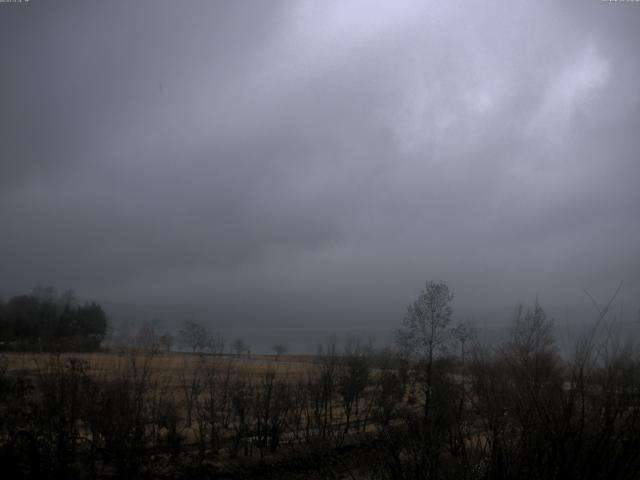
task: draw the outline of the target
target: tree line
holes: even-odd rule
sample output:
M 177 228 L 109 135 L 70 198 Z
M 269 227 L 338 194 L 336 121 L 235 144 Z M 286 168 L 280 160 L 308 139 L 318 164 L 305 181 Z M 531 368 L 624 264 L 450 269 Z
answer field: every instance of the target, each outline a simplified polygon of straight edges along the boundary
M 98 349 L 106 334 L 108 324 L 107 317 L 101 306 L 94 302 L 78 303 L 74 293 L 70 290 L 60 294 L 51 287 L 36 287 L 31 294 L 13 296 L 6 303 L 0 299 L 0 348 L 4 350 L 31 350 L 46 351 L 51 350 L 74 351 L 92 351 Z

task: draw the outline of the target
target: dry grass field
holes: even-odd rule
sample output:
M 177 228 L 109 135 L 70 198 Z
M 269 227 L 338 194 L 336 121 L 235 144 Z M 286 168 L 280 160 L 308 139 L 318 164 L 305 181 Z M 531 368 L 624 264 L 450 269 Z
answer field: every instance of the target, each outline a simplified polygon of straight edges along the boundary
M 316 359 L 312 356 L 293 356 L 254 355 L 248 356 L 226 355 L 201 355 L 176 352 L 151 354 L 141 350 L 115 350 L 110 352 L 74 353 L 40 353 L 4 352 L 2 356 L 7 373 L 17 373 L 36 374 L 55 364 L 79 360 L 85 363 L 92 375 L 107 375 L 127 369 L 134 365 L 146 368 L 154 375 L 167 379 L 174 379 L 188 372 L 194 372 L 202 368 L 233 368 L 236 373 L 247 379 L 261 377 L 268 371 L 275 371 L 279 376 L 298 377 L 314 370 Z
M 314 356 L 292 355 L 221 355 L 195 354 L 180 352 L 150 352 L 138 349 L 118 350 L 86 353 L 70 352 L 57 353 L 17 352 L 4 352 L 0 354 L 0 364 L 8 375 L 24 375 L 31 378 L 35 378 L 69 368 L 71 364 L 81 365 L 83 373 L 96 380 L 121 378 L 132 375 L 145 375 L 162 389 L 163 394 L 180 396 L 196 376 L 208 373 L 223 374 L 229 372 L 234 379 L 245 381 L 251 385 L 258 385 L 268 374 L 272 374 L 279 380 L 291 385 L 317 375 L 319 359 Z

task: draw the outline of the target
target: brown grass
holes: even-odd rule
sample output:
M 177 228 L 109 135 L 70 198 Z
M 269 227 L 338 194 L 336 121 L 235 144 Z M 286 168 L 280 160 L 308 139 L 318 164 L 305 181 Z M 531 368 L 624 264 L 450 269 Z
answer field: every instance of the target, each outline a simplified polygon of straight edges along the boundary
M 140 368 L 148 368 L 149 373 L 155 378 L 169 381 L 173 383 L 180 381 L 185 373 L 194 372 L 202 368 L 216 368 L 225 369 L 231 367 L 237 377 L 248 379 L 262 378 L 267 371 L 275 371 L 279 378 L 283 377 L 294 379 L 315 370 L 314 357 L 308 356 L 281 356 L 277 359 L 273 355 L 247 356 L 240 357 L 231 355 L 217 356 L 180 353 L 159 353 L 151 355 L 143 351 L 130 350 L 94 353 L 28 353 L 8 352 L 3 354 L 8 373 L 23 373 L 29 375 L 35 375 L 46 370 L 55 363 L 65 364 L 73 360 L 85 361 L 91 376 L 108 376 L 130 369 L 133 362 Z

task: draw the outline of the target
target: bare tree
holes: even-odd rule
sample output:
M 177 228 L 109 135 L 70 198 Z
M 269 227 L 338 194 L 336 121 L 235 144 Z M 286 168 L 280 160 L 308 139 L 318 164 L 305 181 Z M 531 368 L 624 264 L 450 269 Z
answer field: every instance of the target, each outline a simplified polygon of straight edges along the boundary
M 158 320 L 155 319 L 151 321 L 144 321 L 140 326 L 135 337 L 135 342 L 136 346 L 149 352 L 157 353 L 160 349 L 161 346 L 160 341 L 160 335 L 158 332 Z
M 277 360 L 283 355 L 287 352 L 287 346 L 283 344 L 275 344 L 272 348 L 276 355 Z
M 195 368 L 185 365 L 180 373 L 180 385 L 183 395 L 183 406 L 186 417 L 186 423 L 187 427 L 191 427 L 193 418 L 193 412 L 198 398 L 202 392 L 204 387 L 203 385 L 202 372 L 205 367 L 201 364 Z
M 403 321 L 403 327 L 399 332 L 399 341 L 405 343 L 405 345 L 412 353 L 426 356 L 428 362 L 432 362 L 437 350 L 443 346 L 446 340 L 447 328 L 451 320 L 452 309 L 450 304 L 454 297 L 446 283 L 429 281 L 420 293 L 417 300 L 407 308 L 407 312 Z
M 217 353 L 221 352 L 223 345 L 222 337 L 218 335 L 212 336 L 205 326 L 198 322 L 188 320 L 183 323 L 183 325 L 179 333 L 179 337 L 181 345 L 190 349 L 194 353 L 200 353 L 207 350 Z
M 339 372 L 337 382 L 337 388 L 341 396 L 345 422 L 344 431 L 345 435 L 349 433 L 352 420 L 359 422 L 360 406 L 365 390 L 369 382 L 370 370 L 370 360 L 369 349 L 361 347 L 358 343 L 353 343 L 348 345 L 343 356 L 343 365 Z
M 209 335 L 206 349 L 211 353 L 215 355 L 222 355 L 224 351 L 225 341 L 223 336 L 218 332 Z
M 285 425 L 287 414 L 291 406 L 290 389 L 288 383 L 284 380 L 277 379 L 276 370 L 267 370 L 260 384 L 257 386 L 253 403 L 255 419 L 255 434 L 257 438 L 261 459 L 264 455 L 267 446 L 272 454 L 278 449 Z
M 235 458 L 243 447 L 245 456 L 250 454 L 248 438 L 251 432 L 252 422 L 251 416 L 252 398 L 254 398 L 254 386 L 252 385 L 243 378 L 237 378 L 230 388 L 230 405 L 232 417 L 231 423 L 233 430 L 232 442 L 229 451 L 231 458 Z
M 170 352 L 174 342 L 174 339 L 172 335 L 168 333 L 161 334 L 158 340 L 159 346 L 166 352 Z
M 445 281 L 428 281 L 414 303 L 408 306 L 403 322 L 403 327 L 398 332 L 397 344 L 407 356 L 418 363 L 412 371 L 413 383 L 420 394 L 415 400 L 421 400 L 421 418 L 415 418 L 415 412 L 407 409 L 404 421 L 410 431 L 414 432 L 408 446 L 413 463 L 412 470 L 430 478 L 439 478 L 440 455 L 451 420 L 450 406 L 452 385 L 446 371 L 448 365 L 441 361 L 436 366 L 436 360 L 440 360 L 446 349 L 446 343 L 452 337 L 448 328 L 451 321 L 452 312 L 451 303 L 454 297 Z
M 434 360 L 437 354 L 443 350 L 449 337 L 448 327 L 450 323 L 452 312 L 451 303 L 453 296 L 445 282 L 436 282 L 430 281 L 422 291 L 415 302 L 407 308 L 407 312 L 403 321 L 403 328 L 398 331 L 398 345 L 411 356 L 415 357 L 420 363 L 422 368 L 418 370 L 423 376 L 422 381 L 425 388 L 425 414 L 429 408 Z
M 201 458 L 205 452 L 208 447 L 213 453 L 218 453 L 220 448 L 224 431 L 229 428 L 232 414 L 231 401 L 231 395 L 232 383 L 235 373 L 230 362 L 225 364 L 210 364 L 203 368 L 201 372 L 203 379 L 203 393 L 197 403 L 197 414 L 198 424 L 197 435 Z
M 237 339 L 233 342 L 232 347 L 233 349 L 238 356 L 242 355 L 248 352 L 250 350 L 249 349 L 247 345 L 244 341 L 243 339 Z

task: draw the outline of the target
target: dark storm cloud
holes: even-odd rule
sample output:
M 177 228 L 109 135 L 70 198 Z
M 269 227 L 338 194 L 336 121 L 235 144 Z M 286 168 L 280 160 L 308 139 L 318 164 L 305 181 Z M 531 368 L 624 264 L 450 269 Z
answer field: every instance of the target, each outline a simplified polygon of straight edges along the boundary
M 640 286 L 638 129 L 640 110 L 637 6 L 602 2 L 540 2 L 508 5 L 502 2 L 448 4 L 341 2 L 73 2 L 33 2 L 2 5 L 0 10 L 1 94 L 0 220 L 2 224 L 0 292 L 22 291 L 39 282 L 75 287 L 81 295 L 127 301 L 206 304 L 214 316 L 230 315 L 253 322 L 396 320 L 426 279 L 448 278 L 462 305 L 503 305 L 538 295 L 552 303 L 580 301 L 582 286 L 604 294 L 623 278 L 627 303 L 637 302 Z

